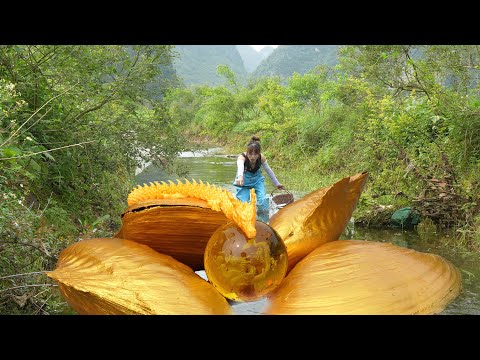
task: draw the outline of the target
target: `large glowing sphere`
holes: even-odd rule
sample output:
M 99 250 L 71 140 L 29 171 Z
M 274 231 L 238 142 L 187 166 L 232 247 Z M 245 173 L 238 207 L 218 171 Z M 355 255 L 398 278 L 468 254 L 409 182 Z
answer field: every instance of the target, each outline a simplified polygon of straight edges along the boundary
M 288 262 L 286 248 L 280 236 L 266 223 L 255 221 L 256 234 L 255 238 L 248 238 L 238 225 L 231 221 L 216 230 L 209 240 L 205 250 L 204 263 L 206 274 L 210 283 L 227 299 L 238 301 L 251 301 L 256 300 L 268 294 L 279 285 L 286 275 Z

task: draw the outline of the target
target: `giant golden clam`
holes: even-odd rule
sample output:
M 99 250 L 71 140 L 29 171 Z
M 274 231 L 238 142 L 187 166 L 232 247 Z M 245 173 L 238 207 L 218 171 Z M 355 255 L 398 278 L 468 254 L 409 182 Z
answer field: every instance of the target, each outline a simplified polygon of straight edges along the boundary
M 90 239 L 71 245 L 61 253 L 56 269 L 47 274 L 58 283 L 62 294 L 73 309 L 82 314 L 231 314 L 230 305 L 212 283 L 204 280 L 192 271 L 204 268 L 205 250 L 215 231 L 230 222 L 250 240 L 256 237 L 256 213 L 254 203 L 240 203 L 228 191 L 200 182 L 176 183 L 156 183 L 133 190 L 128 197 L 128 207 L 122 217 L 122 227 L 113 239 Z M 328 187 L 317 190 L 279 210 L 270 220 L 269 225 L 285 245 L 288 267 L 285 278 L 263 294 L 268 300 L 263 313 L 270 314 L 431 314 L 441 312 L 461 291 L 461 277 L 457 268 L 443 257 L 401 248 L 395 245 L 353 240 L 338 240 L 354 210 L 369 174 L 363 172 L 343 179 Z
M 231 220 L 238 224 L 249 237 L 255 237 L 255 221 L 256 213 L 255 202 L 256 196 L 252 189 L 252 203 L 243 203 L 235 198 L 231 192 L 206 183 L 186 180 L 185 183 L 153 183 L 149 185 L 139 186 L 130 193 L 127 200 L 129 206 L 121 216 L 123 225 L 115 237 L 129 239 L 149 246 L 161 253 L 168 255 L 189 266 L 196 271 L 204 268 L 204 251 L 207 243 L 212 234 L 221 226 Z

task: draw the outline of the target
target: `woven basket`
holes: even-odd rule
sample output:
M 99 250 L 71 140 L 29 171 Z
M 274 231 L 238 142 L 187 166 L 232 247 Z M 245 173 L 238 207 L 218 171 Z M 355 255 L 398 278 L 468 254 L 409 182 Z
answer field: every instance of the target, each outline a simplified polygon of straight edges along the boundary
M 271 194 L 271 198 L 274 204 L 278 207 L 282 207 L 287 205 L 294 201 L 293 193 L 292 195 L 287 189 L 283 190 L 287 193 L 285 193 L 274 195 L 274 192 L 278 190 L 279 189 L 274 189 Z

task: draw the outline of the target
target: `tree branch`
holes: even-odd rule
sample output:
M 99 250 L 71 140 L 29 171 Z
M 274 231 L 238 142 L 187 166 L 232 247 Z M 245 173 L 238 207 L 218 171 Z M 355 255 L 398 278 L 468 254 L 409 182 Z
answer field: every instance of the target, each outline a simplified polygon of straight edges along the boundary
M 113 93 L 97 105 L 94 106 L 85 110 L 84 110 L 77 115 L 75 116 L 74 121 L 75 121 L 82 117 L 88 113 L 99 109 L 104 106 L 107 102 L 111 101 L 115 94 L 115 92 L 113 92 Z
M 113 90 L 113 92 L 106 98 L 98 104 L 92 107 L 82 111 L 77 115 L 74 117 L 74 121 L 76 121 L 88 113 L 99 109 L 105 105 L 107 103 L 113 100 L 117 92 L 117 90 Z M 137 64 L 139 60 L 140 56 L 140 51 L 136 51 L 136 55 L 132 65 L 128 71 L 124 79 L 117 82 L 116 87 L 118 88 L 119 84 L 124 84 L 129 78 L 133 70 Z
M 80 146 L 84 144 L 90 143 L 95 141 L 97 140 L 93 140 L 85 142 L 69 145 L 53 149 L 42 151 L 30 154 L 26 154 L 21 156 L 12 157 L 4 158 L 0 158 L 0 160 L 7 160 L 21 158 L 33 156 L 38 154 L 45 153 L 62 149 L 75 146 Z
M 46 102 L 29 117 L 17 130 L 13 132 L 11 136 L 4 142 L 0 145 L 0 147 L 2 147 L 11 140 L 26 123 L 44 107 L 50 102 L 56 98 L 64 94 L 69 91 L 75 86 L 79 83 L 77 81 L 77 84 L 75 84 L 71 87 L 63 92 L 53 97 Z
M 10 275 L 6 276 L 0 277 L 0 280 L 3 279 L 16 277 L 28 275 L 45 274 L 45 271 L 42 271 L 38 272 L 34 272 L 19 274 Z
M 406 58 L 410 60 L 414 71 L 414 76 L 418 83 L 420 87 L 426 95 L 429 101 L 431 101 L 430 95 L 429 94 L 420 80 L 418 73 L 417 66 L 416 66 L 414 61 L 413 60 L 410 56 L 409 51 L 409 47 L 408 47 L 404 49 L 404 50 Z
M 1 289 L 0 292 L 4 292 L 6 291 L 13 290 L 21 288 L 32 287 L 49 286 L 59 286 L 55 284 L 31 284 L 29 285 L 25 285 L 17 286 L 5 289 Z

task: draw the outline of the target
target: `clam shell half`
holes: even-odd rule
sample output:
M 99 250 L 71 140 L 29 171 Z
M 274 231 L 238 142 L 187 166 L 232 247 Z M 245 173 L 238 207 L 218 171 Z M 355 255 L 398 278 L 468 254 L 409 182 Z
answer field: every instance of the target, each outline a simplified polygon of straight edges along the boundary
M 78 242 L 61 251 L 56 269 L 46 274 L 57 282 L 62 295 L 73 309 L 80 314 L 102 315 L 107 314 L 204 314 L 231 314 L 231 308 L 225 298 L 209 283 L 194 273 L 192 269 L 169 256 L 161 254 L 146 246 L 125 239 L 109 238 L 95 238 Z

